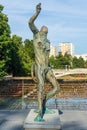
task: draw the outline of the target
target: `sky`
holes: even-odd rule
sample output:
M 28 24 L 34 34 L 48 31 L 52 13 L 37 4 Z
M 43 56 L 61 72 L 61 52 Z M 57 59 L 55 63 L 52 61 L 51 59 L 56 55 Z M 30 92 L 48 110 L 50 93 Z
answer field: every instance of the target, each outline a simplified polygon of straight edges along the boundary
M 74 53 L 77 54 L 87 54 L 87 0 L 12 0 L 0 0 L 0 5 L 1 3 L 4 7 L 3 13 L 4 13 L 8 16 L 10 28 L 11 30 L 11 35 L 13 35 L 15 34 L 22 37 L 24 42 L 25 39 L 29 39 L 31 40 L 33 39 L 33 35 L 29 27 L 28 26 L 28 22 L 31 16 L 35 13 L 37 3 L 41 3 L 41 11 L 38 17 L 35 22 L 35 24 L 39 30 L 43 25 L 44 25 L 48 27 L 48 39 L 50 40 L 51 44 L 52 45 L 58 47 L 59 43 L 64 42 L 69 42 L 73 43 L 74 47 Z

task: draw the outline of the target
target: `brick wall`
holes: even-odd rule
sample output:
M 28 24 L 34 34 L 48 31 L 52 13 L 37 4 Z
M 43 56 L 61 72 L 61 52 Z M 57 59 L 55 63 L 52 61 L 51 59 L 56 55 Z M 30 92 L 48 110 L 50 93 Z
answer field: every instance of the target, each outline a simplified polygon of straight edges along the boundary
M 35 83 L 34 82 L 32 79 L 17 79 L 17 78 L 14 80 L 15 79 L 7 80 L 0 82 L 0 97 L 20 97 L 24 96 L 25 98 L 28 97 L 33 99 L 37 98 L 38 89 L 38 85 Z M 60 98 L 72 98 L 76 97 L 81 98 L 87 98 L 87 82 L 84 80 L 68 81 L 70 80 L 66 81 L 62 80 L 58 80 L 59 84 L 60 84 L 61 92 L 55 95 L 56 99 L 57 97 Z M 45 91 L 46 93 L 52 89 L 52 88 L 51 84 L 47 83 L 45 83 Z

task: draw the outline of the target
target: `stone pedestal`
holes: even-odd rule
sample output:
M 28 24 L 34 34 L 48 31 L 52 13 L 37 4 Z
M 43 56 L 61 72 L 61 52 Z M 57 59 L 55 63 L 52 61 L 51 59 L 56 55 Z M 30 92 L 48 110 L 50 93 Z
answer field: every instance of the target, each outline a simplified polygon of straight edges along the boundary
M 60 130 L 61 128 L 60 119 L 59 114 L 57 109 L 54 109 L 52 110 L 56 112 L 52 114 L 45 114 L 43 118 L 45 121 L 42 122 L 38 122 L 34 121 L 34 120 L 37 115 L 38 114 L 33 111 L 36 109 L 31 109 L 31 110 L 28 115 L 26 119 L 25 118 L 24 126 L 24 130 Z

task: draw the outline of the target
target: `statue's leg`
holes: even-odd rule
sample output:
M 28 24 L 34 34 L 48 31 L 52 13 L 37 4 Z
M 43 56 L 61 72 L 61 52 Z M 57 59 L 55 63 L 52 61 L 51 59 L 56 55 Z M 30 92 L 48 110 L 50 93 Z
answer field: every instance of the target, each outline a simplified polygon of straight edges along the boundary
M 43 104 L 44 92 L 44 85 L 43 87 L 44 83 L 43 85 L 43 80 L 40 82 L 39 80 L 38 87 L 38 100 L 39 110 L 39 114 L 42 118 L 43 116 Z M 40 78 L 40 80 L 41 80 L 41 79 Z
M 52 90 L 48 92 L 46 96 L 46 100 L 48 100 L 48 99 L 53 97 L 57 92 L 60 92 L 60 88 L 59 84 L 54 75 L 52 70 L 49 70 L 46 74 L 46 79 L 52 84 L 53 88 Z
M 38 103 L 39 107 L 38 118 L 37 116 L 38 120 L 39 121 L 43 121 L 43 108 L 44 94 L 44 77 L 42 73 L 39 69 L 37 69 L 37 73 L 38 85 Z M 37 120 L 37 119 L 36 118 L 36 120 Z

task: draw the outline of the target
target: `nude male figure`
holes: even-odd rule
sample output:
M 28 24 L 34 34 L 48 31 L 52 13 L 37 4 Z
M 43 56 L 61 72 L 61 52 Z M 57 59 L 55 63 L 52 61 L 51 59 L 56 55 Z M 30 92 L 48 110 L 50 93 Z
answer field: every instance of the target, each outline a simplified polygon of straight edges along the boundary
M 38 16 L 41 10 L 41 3 L 39 3 L 36 7 L 36 11 L 34 15 L 29 19 L 29 26 L 31 30 L 33 33 L 33 41 L 35 56 L 35 75 L 37 79 L 38 85 L 38 96 L 39 112 L 37 118 L 39 121 L 43 121 L 43 116 L 45 112 L 44 109 L 45 111 L 45 105 L 47 100 L 52 97 L 58 92 L 60 92 L 60 88 L 58 82 L 57 82 L 55 77 L 52 71 L 50 66 L 49 65 L 49 59 L 50 47 L 50 43 L 48 39 L 47 38 L 48 28 L 46 26 L 42 26 L 40 32 L 37 28 L 34 23 L 34 22 Z M 44 87 L 45 80 L 47 80 L 52 84 L 53 88 L 53 89 L 46 94 L 44 94 L 44 89 L 45 85 Z

